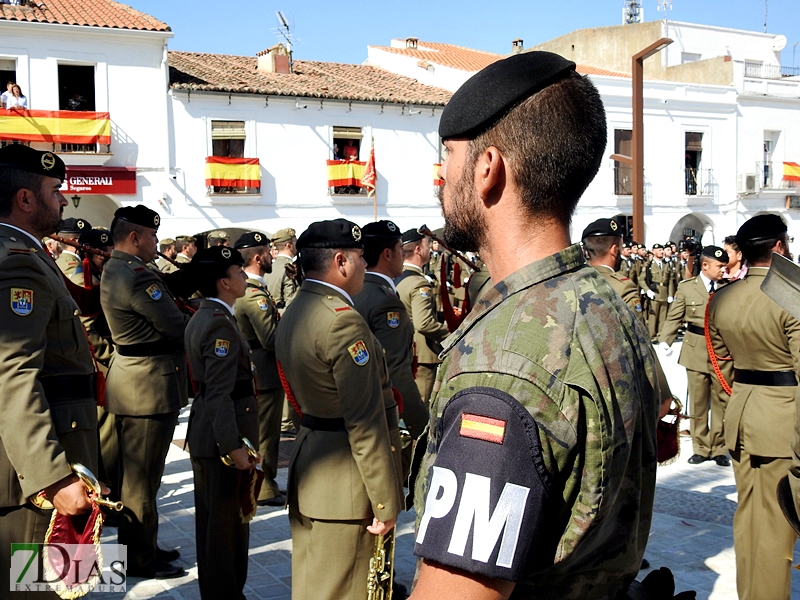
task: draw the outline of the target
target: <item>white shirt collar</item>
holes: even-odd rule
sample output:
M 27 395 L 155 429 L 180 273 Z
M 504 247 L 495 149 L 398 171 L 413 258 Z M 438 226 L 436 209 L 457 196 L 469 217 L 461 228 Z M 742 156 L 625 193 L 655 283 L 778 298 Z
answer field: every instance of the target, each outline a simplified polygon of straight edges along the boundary
M 320 280 L 312 279 L 309 278 L 305 281 L 309 281 L 324 285 L 333 289 L 337 291 L 343 295 L 351 305 L 354 305 L 353 301 L 349 294 L 345 291 L 337 286 Z
M 709 288 L 711 281 L 708 277 L 706 277 L 702 271 L 698 274 L 703 282 L 706 291 L 709 291 Z M 715 289 L 717 285 L 717 282 L 715 282 Z
M 232 317 L 234 314 L 234 308 L 218 298 L 214 297 L 208 297 L 205 299 L 209 300 L 214 301 L 220 304 L 226 308 Z
M 380 277 L 387 281 L 392 288 L 395 293 L 397 292 L 396 288 L 392 279 L 384 274 L 374 271 L 369 271 L 369 270 L 366 272 Z
M 176 256 L 177 259 L 177 256 L 181 256 L 185 258 L 190 261 L 191 261 L 191 258 L 187 255 L 183 253 L 178 253 Z
M 3 222 L 2 225 L 16 230 L 24 234 L 36 243 L 39 248 L 43 248 L 41 241 L 36 238 L 26 231 L 8 223 Z
M 245 272 L 248 278 L 253 279 L 259 282 L 262 286 L 267 287 L 267 283 L 266 282 L 262 276 L 245 270 Z
M 422 273 L 422 268 L 412 263 L 404 262 L 403 265 L 404 267 L 408 267 L 421 273 Z

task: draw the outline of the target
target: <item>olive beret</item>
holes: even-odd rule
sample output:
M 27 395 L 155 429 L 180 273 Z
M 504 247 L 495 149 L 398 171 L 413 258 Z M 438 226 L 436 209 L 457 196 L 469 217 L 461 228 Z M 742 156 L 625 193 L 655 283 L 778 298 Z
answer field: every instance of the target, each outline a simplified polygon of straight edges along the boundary
M 230 235 L 226 231 L 222 230 L 215 230 L 207 233 L 207 238 L 211 239 L 215 239 L 230 240 Z
M 0 149 L 0 168 L 17 169 L 39 175 L 56 178 L 63 182 L 66 174 L 65 164 L 59 156 L 51 152 L 36 150 L 22 144 L 10 144 Z
M 603 218 L 595 221 L 584 229 L 581 240 L 589 237 L 602 236 L 616 236 L 623 237 L 622 229 L 619 224 L 615 219 Z
M 180 235 L 175 238 L 176 242 L 180 242 L 186 244 L 192 243 L 196 243 L 196 238 L 192 236 L 184 235 Z
M 715 246 L 707 246 L 702 249 L 701 256 L 711 258 L 720 262 L 728 264 L 729 259 L 728 255 L 722 248 Z
M 61 221 L 57 230 L 58 233 L 75 234 L 80 234 L 93 228 L 90 223 L 84 219 L 80 218 L 68 218 Z
M 270 246 L 270 239 L 266 234 L 255 231 L 242 234 L 237 240 L 234 245 L 234 248 L 238 249 L 265 246 Z
M 551 52 L 534 51 L 517 54 L 490 64 L 467 80 L 454 94 L 443 111 L 439 125 L 439 134 L 442 139 L 453 138 L 473 138 L 492 125 L 504 115 L 515 105 L 548 86 L 566 77 L 575 70 L 575 63 Z
M 158 213 L 141 204 L 130 207 L 124 207 L 117 209 L 114 215 L 114 221 L 111 228 L 113 231 L 115 222 L 119 219 L 141 226 L 151 228 L 157 230 L 160 224 L 160 217 Z
M 297 245 L 298 251 L 308 248 L 330 248 L 334 249 L 363 248 L 361 229 L 354 223 L 345 219 L 340 218 L 333 220 L 321 221 L 313 223 L 298 238 Z
M 159 240 L 159 245 L 162 247 L 166 247 L 174 245 L 176 242 L 176 240 L 172 238 L 164 238 Z
M 296 237 L 296 231 L 292 228 L 285 228 L 276 232 L 276 234 L 269 241 L 274 244 L 286 242 Z
M 745 222 L 739 229 L 736 234 L 736 243 L 740 246 L 744 243 L 751 242 L 755 242 L 779 238 L 787 233 L 788 229 L 786 223 L 780 215 L 774 214 L 761 214 L 753 217 Z

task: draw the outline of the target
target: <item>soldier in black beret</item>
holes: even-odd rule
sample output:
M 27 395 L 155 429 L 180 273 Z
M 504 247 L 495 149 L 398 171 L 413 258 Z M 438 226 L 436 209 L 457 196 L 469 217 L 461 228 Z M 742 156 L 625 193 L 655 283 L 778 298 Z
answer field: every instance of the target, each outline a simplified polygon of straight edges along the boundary
M 185 343 L 193 377 L 199 391 L 193 400 L 187 437 L 194 479 L 196 544 L 199 586 L 202 598 L 242 598 L 248 567 L 249 522 L 253 514 L 242 514 L 241 489 L 252 481 L 252 470 L 259 456 L 250 457 L 242 439 L 246 438 L 255 446 L 259 436 L 258 408 L 253 389 L 249 346 L 242 336 L 233 315 L 234 306 L 246 293 L 246 276 L 242 269 L 244 259 L 238 250 L 224 246 L 213 246 L 198 252 L 188 268 L 204 299 L 186 327 Z M 233 466 L 226 466 L 220 458 L 229 456 Z
M 270 239 L 266 234 L 256 231 L 243 233 L 236 241 L 234 246 L 237 250 L 266 246 L 270 246 Z
M 797 394 L 797 366 L 800 362 L 800 322 L 764 294 L 762 287 L 774 261 L 774 253 L 789 257 L 790 239 L 785 221 L 778 214 L 763 214 L 751 218 L 739 228 L 735 240 L 748 264 L 747 276 L 723 287 L 711 298 L 707 331 L 713 348 L 712 361 L 717 361 L 729 393 L 724 414 L 725 442 L 732 462 L 738 497 L 737 515 L 733 530 L 737 572 L 737 589 L 740 598 L 787 598 L 791 596 L 792 562 L 790 558 L 798 536 L 796 532 L 781 514 L 776 489 L 780 480 L 793 469 Z M 791 486 L 798 486 L 797 477 L 789 476 Z M 770 540 L 766 545 L 758 541 Z
M 391 390 L 383 349 L 360 314 L 353 308 L 353 297 L 361 291 L 364 284 L 363 233 L 357 225 L 344 219 L 312 223 L 297 242 L 306 279 L 278 325 L 275 341 L 276 355 L 288 383 L 287 397 L 302 417 L 289 470 L 287 491 L 292 539 L 292 594 L 297 598 L 363 598 L 376 536 L 390 533 L 402 508 L 402 494 L 398 408 Z
M 425 236 L 418 231 L 418 229 L 410 229 L 402 233 L 402 241 L 403 245 L 415 242 L 425 239 Z
M 640 569 L 655 487 L 655 426 L 664 391 L 657 380 L 652 344 L 642 325 L 596 271 L 586 264 L 579 244 L 570 245 L 570 221 L 576 205 L 602 163 L 607 140 L 606 116 L 599 94 L 591 81 L 575 72 L 575 63 L 549 52 L 524 52 L 493 63 L 462 84 L 445 108 L 438 128 L 448 155 L 439 171 L 445 242 L 458 250 L 479 251 L 495 287 L 485 292 L 456 332 L 445 341 L 430 407 L 431 427 L 413 497 L 419 519 L 414 554 L 421 558 L 415 594 L 458 599 L 471 589 L 477 597 L 582 597 L 589 588 L 596 597 L 616 597 Z M 505 524 L 521 524 L 518 536 L 486 537 L 464 525 L 463 515 L 492 510 L 494 494 L 508 493 L 510 510 Z M 589 404 L 602 415 L 637 414 L 637 420 L 611 425 L 582 411 Z M 593 445 L 621 450 L 605 455 L 593 468 L 581 469 Z M 598 383 L 580 391 L 565 384 L 559 373 Z M 632 518 L 605 532 L 599 524 L 626 510 Z M 557 561 L 538 543 L 552 534 L 556 522 Z M 595 531 L 595 536 L 562 537 L 573 531 Z M 511 489 L 520 490 L 520 502 L 510 500 Z M 553 484 L 547 496 L 540 475 Z M 591 495 L 589 507 L 580 504 Z
M 92 226 L 89 222 L 81 218 L 68 218 L 61 221 L 58 227 L 57 234 L 62 237 L 68 240 L 77 241 L 80 235 L 85 232 L 91 230 Z M 66 243 L 56 263 L 65 275 L 70 279 L 81 264 L 81 258 L 79 253 L 75 247 Z
M 95 389 L 93 385 L 95 368 L 79 316 L 81 311 L 67 288 L 62 275 L 50 256 L 42 247 L 40 240 L 56 231 L 68 202 L 60 190 L 65 174 L 64 162 L 52 152 L 43 152 L 17 143 L 0 148 L 0 391 L 0 481 L 0 596 L 9 597 L 12 543 L 42 544 L 54 510 L 39 509 L 29 500 L 39 495 L 51 502 L 60 515 L 76 515 L 92 510 L 92 501 L 83 484 L 70 470 L 70 463 L 80 463 L 99 475 Z
M 121 458 L 121 499 L 130 513 L 119 526 L 119 542 L 128 546 L 128 575 L 150 578 L 169 578 L 182 576 L 184 568 L 170 563 L 180 557 L 177 550 L 162 549 L 157 546 L 158 518 L 156 497 L 179 411 L 188 401 L 188 378 L 183 339 L 189 316 L 179 309 L 164 277 L 186 277 L 182 270 L 166 276 L 147 266 L 157 255 L 157 230 L 160 224 L 159 214 L 142 205 L 117 209 L 110 230 L 115 247 L 101 277 L 101 302 L 117 353 L 110 367 L 107 382 L 107 411 L 115 415 Z

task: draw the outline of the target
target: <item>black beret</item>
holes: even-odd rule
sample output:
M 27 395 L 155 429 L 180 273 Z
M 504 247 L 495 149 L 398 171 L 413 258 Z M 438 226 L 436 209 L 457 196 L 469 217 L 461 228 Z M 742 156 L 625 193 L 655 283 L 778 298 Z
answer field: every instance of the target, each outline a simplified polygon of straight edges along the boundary
M 707 257 L 727 264 L 729 260 L 727 253 L 721 248 L 716 246 L 707 246 L 702 249 L 701 256 Z
M 297 248 L 300 252 L 305 248 L 329 248 L 334 249 L 363 248 L 361 229 L 354 223 L 345 219 L 341 218 L 313 223 L 300 235 L 297 242 Z
M 662 244 L 656 243 L 652 246 L 653 251 L 655 249 L 663 249 L 664 247 Z
M 519 54 L 494 62 L 471 77 L 453 95 L 443 111 L 439 125 L 439 134 L 442 139 L 460 137 L 473 138 L 493 124 L 515 105 L 548 86 L 566 77 L 575 70 L 575 63 L 551 52 L 534 51 Z
M 158 213 L 141 204 L 131 207 L 124 207 L 117 209 L 114 215 L 114 220 L 121 219 L 140 226 L 151 228 L 157 230 L 160 224 L 160 217 Z M 112 230 L 114 224 L 112 223 Z
M 404 245 L 409 243 L 416 242 L 423 239 L 425 236 L 416 229 L 410 229 L 402 233 L 401 239 Z
M 225 267 L 234 266 L 240 266 L 244 265 L 244 260 L 241 254 L 237 249 L 224 246 L 214 246 L 198 251 L 194 256 L 190 264 L 196 269 L 200 266 L 206 267 L 213 266 Z
M 589 237 L 602 236 L 617 236 L 622 237 L 623 233 L 619 224 L 615 219 L 603 218 L 595 221 L 584 229 L 581 240 Z
M 266 234 L 255 231 L 242 234 L 237 240 L 234 245 L 234 248 L 238 249 L 243 248 L 250 248 L 270 245 L 270 239 Z
M 80 218 L 68 218 L 61 221 L 58 228 L 58 233 L 79 234 L 91 230 L 92 227 L 90 223 L 84 219 Z
M 774 214 L 762 214 L 754 217 L 748 220 L 740 227 L 735 236 L 736 244 L 740 246 L 744 243 L 749 242 L 755 242 L 779 238 L 787 233 L 788 229 L 786 223 L 780 215 Z
M 65 164 L 61 158 L 52 152 L 40 151 L 21 144 L 11 144 L 0 149 L 0 168 L 11 168 L 29 172 L 44 176 L 57 178 L 63 182 L 66 172 Z
M 645 246 L 643 244 L 639 243 L 637 243 L 636 246 L 637 249 L 645 249 Z
M 372 222 L 365 225 L 361 228 L 362 234 L 366 244 L 371 240 L 400 239 L 402 235 L 399 228 L 394 222 L 387 220 L 380 220 L 382 221 Z
M 97 229 L 91 229 L 81 234 L 78 241 L 81 244 L 95 248 L 103 248 L 114 245 L 109 233 L 107 230 Z

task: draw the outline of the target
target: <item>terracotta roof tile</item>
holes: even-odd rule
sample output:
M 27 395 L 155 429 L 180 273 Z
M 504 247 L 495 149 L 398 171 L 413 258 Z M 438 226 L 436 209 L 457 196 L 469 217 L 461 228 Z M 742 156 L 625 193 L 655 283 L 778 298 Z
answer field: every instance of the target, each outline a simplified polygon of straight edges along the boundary
M 121 29 L 171 32 L 169 26 L 151 16 L 112 0 L 46 0 L 46 2 L 30 2 L 23 6 L 0 4 L 0 20 L 33 22 Z
M 451 95 L 448 91 L 419 83 L 415 80 L 373 66 L 294 60 L 292 74 L 265 73 L 257 71 L 257 57 L 169 51 L 170 87 L 174 89 L 320 98 L 361 101 L 442 106 L 448 101 Z
M 595 75 L 617 77 L 627 78 L 630 79 L 631 75 L 626 73 L 611 71 L 609 70 L 591 66 L 578 64 L 576 67 L 577 72 L 584 75 Z
M 482 51 L 444 43 L 418 41 L 416 49 L 379 46 L 369 46 L 386 52 L 411 57 L 419 60 L 465 71 L 477 71 L 504 57 L 503 55 Z

